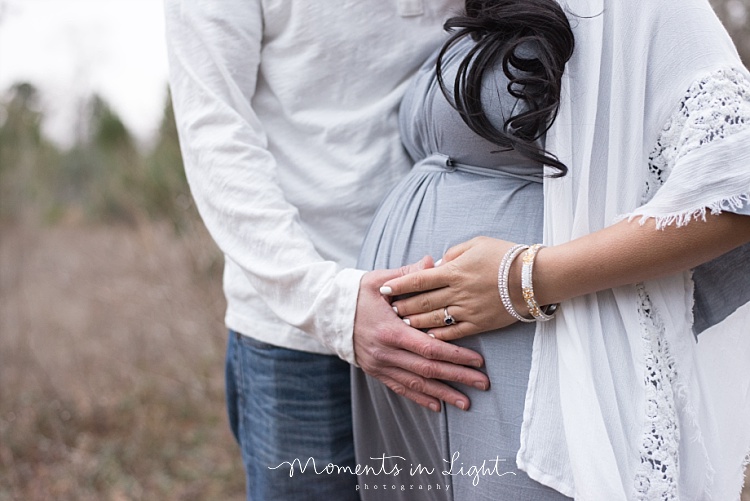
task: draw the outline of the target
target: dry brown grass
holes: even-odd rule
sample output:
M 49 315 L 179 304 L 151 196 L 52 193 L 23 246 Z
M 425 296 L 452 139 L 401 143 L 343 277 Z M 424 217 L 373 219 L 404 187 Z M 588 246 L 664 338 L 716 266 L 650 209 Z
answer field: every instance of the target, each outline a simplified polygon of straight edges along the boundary
M 166 226 L 147 224 L 140 227 L 64 225 L 52 228 L 0 227 L 0 500 L 243 500 L 244 482 L 237 448 L 227 428 L 223 397 L 224 305 L 220 287 L 220 256 L 198 225 L 179 238 Z

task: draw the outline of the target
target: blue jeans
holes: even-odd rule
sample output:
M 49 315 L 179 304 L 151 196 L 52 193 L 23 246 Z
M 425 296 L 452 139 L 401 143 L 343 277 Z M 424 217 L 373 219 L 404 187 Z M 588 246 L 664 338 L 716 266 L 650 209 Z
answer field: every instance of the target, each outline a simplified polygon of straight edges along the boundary
M 240 446 L 246 474 L 248 501 L 358 500 L 356 475 L 348 472 L 355 469 L 352 430 L 349 365 L 334 356 L 322 355 L 276 347 L 230 331 L 226 360 L 226 388 L 228 412 L 231 428 Z

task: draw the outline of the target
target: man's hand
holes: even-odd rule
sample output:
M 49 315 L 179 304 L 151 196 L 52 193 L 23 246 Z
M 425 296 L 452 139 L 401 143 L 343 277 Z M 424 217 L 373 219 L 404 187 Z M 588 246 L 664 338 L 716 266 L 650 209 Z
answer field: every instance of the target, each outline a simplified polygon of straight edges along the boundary
M 489 379 L 485 373 L 467 366 L 479 368 L 483 365 L 483 358 L 476 352 L 434 338 L 423 332 L 409 326 L 395 313 L 387 298 L 380 294 L 379 287 L 387 281 L 432 266 L 432 258 L 426 257 L 416 264 L 395 270 L 380 270 L 367 273 L 361 280 L 354 325 L 353 343 L 357 363 L 367 374 L 378 379 L 396 393 L 436 412 L 440 410 L 440 401 L 444 401 L 466 411 L 470 404 L 469 399 L 463 394 L 439 380 L 451 381 L 465 384 L 484 390 L 489 389 Z

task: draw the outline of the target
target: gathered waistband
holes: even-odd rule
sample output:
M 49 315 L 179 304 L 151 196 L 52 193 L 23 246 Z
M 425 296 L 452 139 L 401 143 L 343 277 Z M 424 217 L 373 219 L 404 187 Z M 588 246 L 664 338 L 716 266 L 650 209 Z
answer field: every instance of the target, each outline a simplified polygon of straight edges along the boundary
M 481 176 L 497 178 L 505 177 L 533 182 L 543 183 L 543 175 L 527 174 L 520 174 L 503 170 L 507 166 L 489 167 L 483 167 L 459 163 L 447 155 L 440 153 L 434 153 L 415 163 L 414 170 L 424 171 L 445 172 L 454 172 L 456 171 L 465 172 Z

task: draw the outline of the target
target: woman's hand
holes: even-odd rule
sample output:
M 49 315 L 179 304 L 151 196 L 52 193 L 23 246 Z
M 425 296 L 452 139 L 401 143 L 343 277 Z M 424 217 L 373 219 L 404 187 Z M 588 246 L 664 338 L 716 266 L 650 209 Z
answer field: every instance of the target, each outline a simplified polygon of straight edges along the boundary
M 418 293 L 413 296 L 391 302 L 398 314 L 414 328 L 429 329 L 429 333 L 442 340 L 451 340 L 504 327 L 516 321 L 504 308 L 499 295 L 497 281 L 499 264 L 503 256 L 514 243 L 485 237 L 477 237 L 449 249 L 443 257 L 439 266 L 387 281 L 381 291 L 384 295 L 395 296 Z M 520 285 L 515 282 L 516 274 L 511 274 L 510 289 L 520 291 Z M 445 308 L 456 323 L 446 326 Z M 519 312 L 524 314 L 516 298 L 513 302 Z

